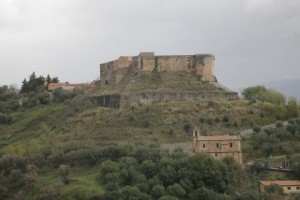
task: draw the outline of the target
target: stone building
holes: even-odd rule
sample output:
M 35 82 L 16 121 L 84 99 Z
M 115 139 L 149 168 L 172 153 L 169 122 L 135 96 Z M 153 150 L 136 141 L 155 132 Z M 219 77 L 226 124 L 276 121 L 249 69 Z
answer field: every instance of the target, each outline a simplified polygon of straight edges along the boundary
M 150 72 L 154 71 L 163 72 L 173 72 L 184 71 L 193 73 L 198 76 L 204 81 L 216 81 L 214 70 L 214 63 L 215 57 L 211 54 L 180 55 L 155 56 L 154 52 L 142 52 L 137 56 L 121 56 L 116 60 L 101 64 L 100 65 L 100 70 L 101 86 L 110 85 L 114 85 L 120 83 L 128 73 L 141 71 Z
M 198 128 L 193 129 L 193 152 L 205 153 L 209 154 L 215 158 L 218 159 L 222 159 L 228 156 L 233 157 L 236 162 L 240 164 L 242 164 L 242 154 L 240 141 L 240 137 L 236 135 L 225 135 L 205 136 L 201 136 Z
M 179 55 L 158 56 L 151 52 L 142 52 L 137 56 L 122 56 L 115 60 L 106 63 L 100 64 L 100 80 L 97 92 L 92 96 L 92 100 L 95 104 L 106 107 L 122 108 L 132 106 L 150 104 L 161 102 L 196 101 L 220 101 L 235 100 L 239 99 L 238 94 L 225 87 L 218 83 L 214 73 L 214 63 L 215 57 L 211 54 Z
M 273 185 L 280 185 L 278 186 L 282 187 L 284 193 L 287 194 L 299 194 L 300 192 L 300 181 L 298 180 L 283 180 L 279 181 L 260 181 L 259 187 L 260 185 L 260 191 L 263 192 L 265 191 L 265 187 Z
M 61 89 L 71 91 L 75 89 L 76 88 L 87 86 L 89 86 L 89 84 L 78 84 L 62 83 L 50 83 L 48 86 L 48 90 L 51 91 L 52 91 L 56 89 L 61 88 Z

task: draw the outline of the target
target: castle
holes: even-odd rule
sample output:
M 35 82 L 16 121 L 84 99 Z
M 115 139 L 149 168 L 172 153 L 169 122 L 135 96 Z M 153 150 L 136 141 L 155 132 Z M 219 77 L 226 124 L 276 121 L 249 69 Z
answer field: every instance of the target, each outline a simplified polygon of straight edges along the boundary
M 237 93 L 226 88 L 218 83 L 214 73 L 214 63 L 215 57 L 211 54 L 179 55 L 158 56 L 151 52 L 142 52 L 137 56 L 122 56 L 115 60 L 106 63 L 100 64 L 100 86 L 97 94 L 93 95 L 93 102 L 101 106 L 112 107 L 117 107 L 121 108 L 125 106 L 131 106 L 141 104 L 151 104 L 156 102 L 179 101 L 208 100 L 233 100 L 238 99 Z
M 122 56 L 118 59 L 107 63 L 100 64 L 100 69 L 101 85 L 112 85 L 119 84 L 126 75 L 132 72 L 136 72 L 140 71 L 151 72 L 155 71 L 160 72 L 177 72 L 182 71 L 194 73 L 197 76 L 203 81 L 216 81 L 214 74 L 214 61 L 215 59 L 213 55 L 209 54 L 184 55 L 164 56 L 155 56 L 154 52 L 142 52 L 137 56 Z

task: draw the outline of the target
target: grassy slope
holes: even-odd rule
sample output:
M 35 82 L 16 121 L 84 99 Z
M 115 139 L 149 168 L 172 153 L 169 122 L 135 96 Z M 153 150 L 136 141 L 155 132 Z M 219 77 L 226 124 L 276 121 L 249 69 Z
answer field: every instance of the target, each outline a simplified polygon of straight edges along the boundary
M 8 125 L 0 125 L 0 152 L 4 149 L 8 151 L 7 153 L 24 153 L 31 148 L 30 143 L 33 142 L 39 138 L 40 142 L 35 144 L 42 146 L 58 128 L 61 124 L 61 121 L 64 116 L 63 112 L 64 110 L 64 104 L 51 104 L 49 105 L 41 106 L 26 110 L 13 113 L 13 122 Z
M 123 110 L 98 107 L 93 107 L 68 116 L 64 114 L 70 107 L 60 104 L 53 104 L 26 110 L 23 112 L 18 112 L 13 115 L 14 120 L 12 124 L 8 125 L 0 125 L 0 153 L 28 153 L 36 151 L 39 152 L 44 151 L 45 146 L 49 146 L 55 151 L 63 148 L 66 151 L 81 148 L 86 146 L 91 147 L 105 144 L 116 143 L 146 143 L 159 142 L 163 143 L 184 142 L 191 141 L 191 130 L 197 125 L 200 129 L 202 134 L 232 134 L 237 133 L 242 129 L 250 128 L 252 124 L 266 124 L 276 121 L 272 116 L 259 117 L 262 111 L 259 104 L 255 104 L 251 105 L 244 101 L 218 102 L 196 102 L 185 102 L 163 103 L 156 104 L 149 106 L 138 106 L 133 109 L 129 108 Z M 184 127 L 190 127 L 190 131 L 184 131 Z M 229 120 L 224 120 L 226 115 Z
M 108 94 L 124 92 L 125 93 L 129 92 L 132 93 L 139 92 L 143 93 L 148 92 L 172 92 L 176 91 L 180 92 L 187 91 L 222 91 L 222 89 L 218 88 L 213 85 L 209 83 L 198 80 L 196 76 L 191 73 L 185 72 L 167 72 L 169 73 L 163 72 L 158 73 L 152 72 L 140 72 L 137 74 L 131 74 L 127 76 L 117 85 L 113 85 L 104 87 L 98 90 L 95 95 L 100 94 Z
M 261 118 L 262 109 L 261 104 L 250 104 L 246 101 L 214 102 L 203 102 L 195 101 L 189 102 L 161 103 L 148 106 L 145 105 L 122 110 L 99 107 L 92 107 L 76 113 L 66 115 L 73 105 L 55 104 L 41 106 L 21 112 L 17 112 L 13 114 L 13 123 L 9 125 L 0 125 L 0 154 L 11 153 L 18 153 L 22 154 L 33 153 L 42 153 L 48 149 L 53 152 L 64 151 L 65 153 L 74 149 L 85 148 L 98 147 L 102 145 L 114 143 L 134 143 L 134 144 L 159 142 L 164 143 L 184 142 L 191 141 L 191 133 L 184 130 L 184 125 L 189 124 L 191 129 L 197 125 L 200 129 L 202 134 L 232 134 L 237 133 L 242 129 L 250 128 L 252 124 L 268 124 L 276 121 L 274 117 L 265 115 Z M 95 180 L 97 173 L 97 167 L 77 166 L 70 169 L 71 184 L 66 186 L 62 185 L 58 176 L 57 170 L 49 166 L 41 169 L 39 172 L 39 183 L 41 187 L 50 185 L 64 190 L 68 190 L 80 185 L 102 192 L 96 184 Z M 228 120 L 224 120 L 225 115 Z

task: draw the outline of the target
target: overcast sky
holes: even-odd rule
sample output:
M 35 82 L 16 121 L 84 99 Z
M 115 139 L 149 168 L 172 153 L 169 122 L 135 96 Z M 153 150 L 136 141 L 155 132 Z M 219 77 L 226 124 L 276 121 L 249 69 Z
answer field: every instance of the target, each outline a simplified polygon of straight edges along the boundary
M 39 75 L 45 75 L 58 76 L 61 81 L 78 82 L 89 82 L 99 77 L 99 64 L 115 59 L 122 55 L 138 55 L 140 51 L 154 51 L 156 55 L 212 53 L 216 56 L 215 70 L 219 82 L 235 90 L 251 85 L 256 85 L 264 82 L 285 79 L 295 79 L 300 78 L 300 0 L 25 0 L 0 0 L 0 85 L 7 84 L 20 84 L 22 80 L 34 71 Z

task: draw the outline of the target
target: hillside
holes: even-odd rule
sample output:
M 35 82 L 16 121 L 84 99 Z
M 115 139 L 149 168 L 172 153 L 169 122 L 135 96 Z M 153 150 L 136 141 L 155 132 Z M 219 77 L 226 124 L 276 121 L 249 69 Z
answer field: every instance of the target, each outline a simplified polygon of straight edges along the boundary
M 0 180 L 0 198 L 12 200 L 14 195 L 20 196 L 24 195 L 28 199 L 78 199 L 76 195 L 81 195 L 81 199 L 98 199 L 113 191 L 118 192 L 110 195 L 126 195 L 127 190 L 134 191 L 134 194 L 145 195 L 150 199 L 156 195 L 179 195 L 194 199 L 193 195 L 219 196 L 220 199 L 236 199 L 240 196 L 259 192 L 256 187 L 252 188 L 256 175 L 251 175 L 246 172 L 239 171 L 239 167 L 229 163 L 217 161 L 205 156 L 195 156 L 191 157 L 176 151 L 172 154 L 167 153 L 160 149 L 160 145 L 167 143 L 190 142 L 192 138 L 191 132 L 194 127 L 199 127 L 202 135 L 233 134 L 238 134 L 241 130 L 276 122 L 279 119 L 286 119 L 286 115 L 282 105 L 270 110 L 270 104 L 259 102 L 250 102 L 241 100 L 233 101 L 202 101 L 158 103 L 150 105 L 140 105 L 123 109 L 102 107 L 93 105 L 89 100 L 93 92 L 62 103 L 55 102 L 43 105 L 21 109 L 11 113 L 12 122 L 0 125 L 0 169 L 3 173 Z M 214 185 L 199 173 L 192 176 L 185 175 L 184 171 L 180 173 L 172 173 L 173 168 L 178 171 L 184 168 L 201 170 L 209 170 L 210 166 L 212 171 L 206 173 L 221 174 L 226 170 L 233 175 L 229 180 L 228 177 L 216 176 L 222 179 L 222 183 Z M 264 156 L 264 149 L 254 149 L 256 138 L 246 141 L 242 141 L 242 146 L 245 153 L 245 159 L 252 158 L 252 152 L 259 156 Z M 187 180 L 178 180 L 188 176 L 191 181 L 195 176 L 204 181 L 205 187 L 200 190 L 197 182 L 193 182 L 193 191 L 184 185 Z M 156 178 L 145 179 L 145 176 L 149 176 L 148 167 L 165 168 L 166 171 L 154 170 L 161 182 Z M 241 177 L 248 179 L 244 187 L 236 187 Z M 156 189 L 154 182 L 159 184 L 161 192 L 157 194 L 150 191 Z M 134 179 L 128 179 L 124 175 L 127 169 L 129 174 L 135 174 Z M 117 170 L 107 177 L 102 170 Z M 180 188 L 181 194 L 174 192 L 173 187 Z M 118 185 L 111 185 L 110 180 L 118 181 Z M 127 187 L 125 181 L 130 181 L 131 187 Z M 107 168 L 104 164 L 113 161 Z M 196 165 L 185 165 L 191 161 Z M 196 164 L 207 161 L 207 165 Z M 231 186 L 224 188 L 223 183 Z M 126 168 L 130 162 L 131 168 Z M 297 153 L 298 147 L 293 151 Z M 279 152 L 285 152 L 285 148 Z
M 119 84 L 115 85 L 102 86 L 95 95 L 99 95 L 117 93 L 130 93 L 145 92 L 143 93 L 152 92 L 171 92 L 178 91 L 176 92 L 190 91 L 199 92 L 210 91 L 214 91 L 219 92 L 224 91 L 224 89 L 216 86 L 208 82 L 199 80 L 197 76 L 191 73 L 185 72 L 144 72 L 142 71 L 135 74 L 131 73 L 126 76 Z
M 188 102 L 159 103 L 152 105 L 144 105 L 122 110 L 112 108 L 96 107 L 90 104 L 78 103 L 82 100 L 75 100 L 69 104 L 55 103 L 26 110 L 13 113 L 13 123 L 6 125 L 0 125 L 0 153 L 19 153 L 24 154 L 34 151 L 42 151 L 46 146 L 52 150 L 62 146 L 66 149 L 72 149 L 80 147 L 95 146 L 108 144 L 127 143 L 141 143 L 145 144 L 154 143 L 170 143 L 191 141 L 191 135 L 190 131 L 197 125 L 200 129 L 202 134 L 236 134 L 243 129 L 250 128 L 255 124 L 261 125 L 275 122 L 274 116 L 263 110 L 263 105 L 259 103 L 253 104 L 243 101 Z

